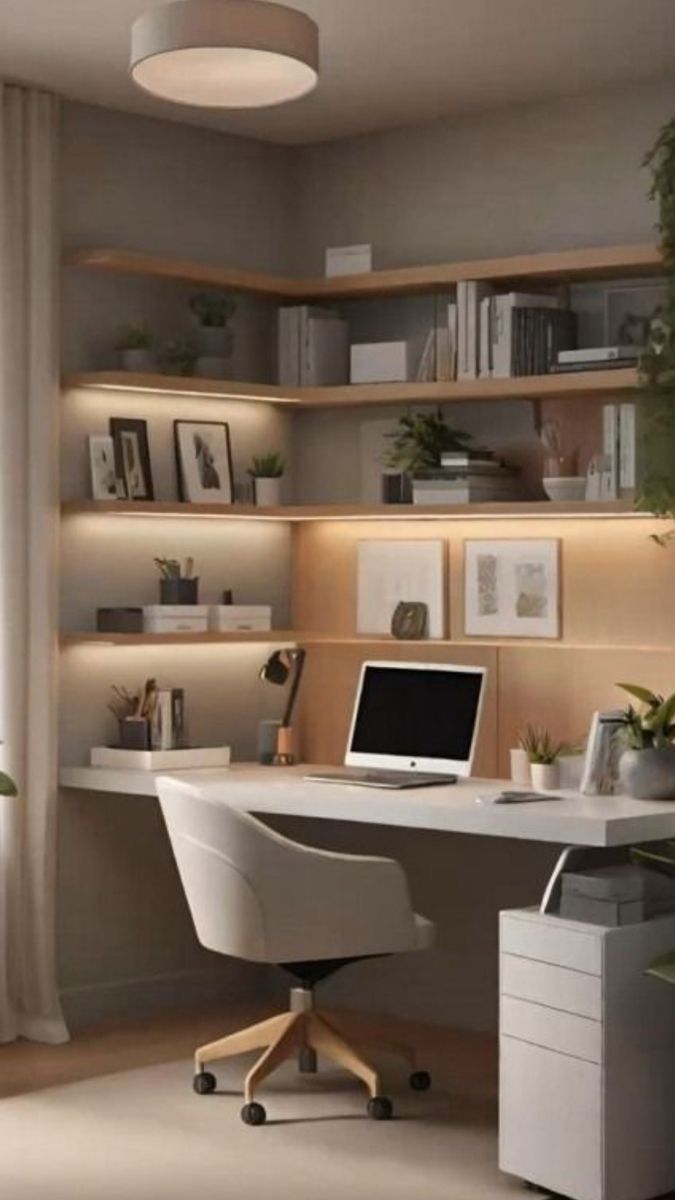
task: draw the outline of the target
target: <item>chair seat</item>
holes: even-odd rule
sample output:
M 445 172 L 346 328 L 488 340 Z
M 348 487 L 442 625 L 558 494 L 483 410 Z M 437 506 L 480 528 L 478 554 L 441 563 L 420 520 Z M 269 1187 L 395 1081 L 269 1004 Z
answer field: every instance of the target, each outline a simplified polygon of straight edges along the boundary
M 414 916 L 415 923 L 416 941 L 415 950 L 422 950 L 430 949 L 433 945 L 435 941 L 435 926 L 433 922 L 419 914 L 415 913 Z

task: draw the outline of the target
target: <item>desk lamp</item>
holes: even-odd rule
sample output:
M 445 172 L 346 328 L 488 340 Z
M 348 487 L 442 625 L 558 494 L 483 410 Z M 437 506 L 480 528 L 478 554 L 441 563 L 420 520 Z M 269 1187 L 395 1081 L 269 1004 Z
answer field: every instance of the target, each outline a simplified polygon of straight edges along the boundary
M 260 679 L 278 686 L 284 686 L 292 675 L 292 681 L 285 710 L 277 735 L 276 750 L 272 759 L 272 765 L 283 766 L 292 766 L 295 761 L 293 750 L 293 736 L 291 721 L 301 682 L 306 656 L 305 649 L 282 649 L 274 652 L 260 670 Z

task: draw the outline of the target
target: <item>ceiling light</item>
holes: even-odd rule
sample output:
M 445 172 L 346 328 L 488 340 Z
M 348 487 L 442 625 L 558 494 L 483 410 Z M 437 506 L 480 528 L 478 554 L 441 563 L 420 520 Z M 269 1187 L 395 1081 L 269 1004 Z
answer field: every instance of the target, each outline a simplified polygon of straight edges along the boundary
M 135 21 L 132 31 L 131 75 L 136 85 L 153 94 L 180 104 L 219 108 L 255 108 L 275 105 L 296 99 L 312 90 L 318 82 L 319 37 L 317 25 L 302 12 L 262 0 L 181 0 L 149 10 Z

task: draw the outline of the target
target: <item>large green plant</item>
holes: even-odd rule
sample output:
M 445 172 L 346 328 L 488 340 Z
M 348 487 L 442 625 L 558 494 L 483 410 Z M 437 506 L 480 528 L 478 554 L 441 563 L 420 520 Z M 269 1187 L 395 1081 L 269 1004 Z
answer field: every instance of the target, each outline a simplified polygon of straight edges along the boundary
M 649 343 L 640 361 L 641 451 L 643 462 L 643 481 L 637 507 L 675 520 L 675 117 L 662 128 L 656 141 L 644 160 L 651 173 L 650 198 L 658 203 L 660 246 L 665 273 L 666 296 L 661 316 L 653 325 Z M 675 538 L 675 529 L 654 539 L 661 545 Z
M 675 693 L 666 698 L 642 686 L 624 683 L 617 685 L 638 701 L 641 707 L 637 710 L 632 704 L 623 714 L 623 728 L 620 732 L 625 748 L 639 750 L 662 747 L 672 744 L 675 740 Z

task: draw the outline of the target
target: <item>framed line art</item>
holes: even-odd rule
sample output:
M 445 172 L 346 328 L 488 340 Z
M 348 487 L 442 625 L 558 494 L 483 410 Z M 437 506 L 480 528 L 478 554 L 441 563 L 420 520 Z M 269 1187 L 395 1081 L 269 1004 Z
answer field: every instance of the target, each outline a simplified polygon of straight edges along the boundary
M 90 435 L 88 440 L 89 450 L 91 493 L 94 500 L 113 500 L 118 498 L 118 485 L 116 472 L 114 442 L 111 436 Z
M 117 478 L 122 481 L 127 500 L 154 500 L 154 491 L 146 421 L 127 418 L 111 418 L 109 424 L 115 452 L 115 469 Z
M 174 422 L 174 433 L 179 496 L 182 501 L 205 504 L 233 504 L 233 478 L 229 424 L 216 422 L 194 422 L 178 420 Z
M 557 639 L 561 634 L 560 593 L 560 543 L 558 539 L 535 539 L 519 540 L 470 540 L 465 543 L 464 567 L 465 609 L 464 625 L 466 636 Z

